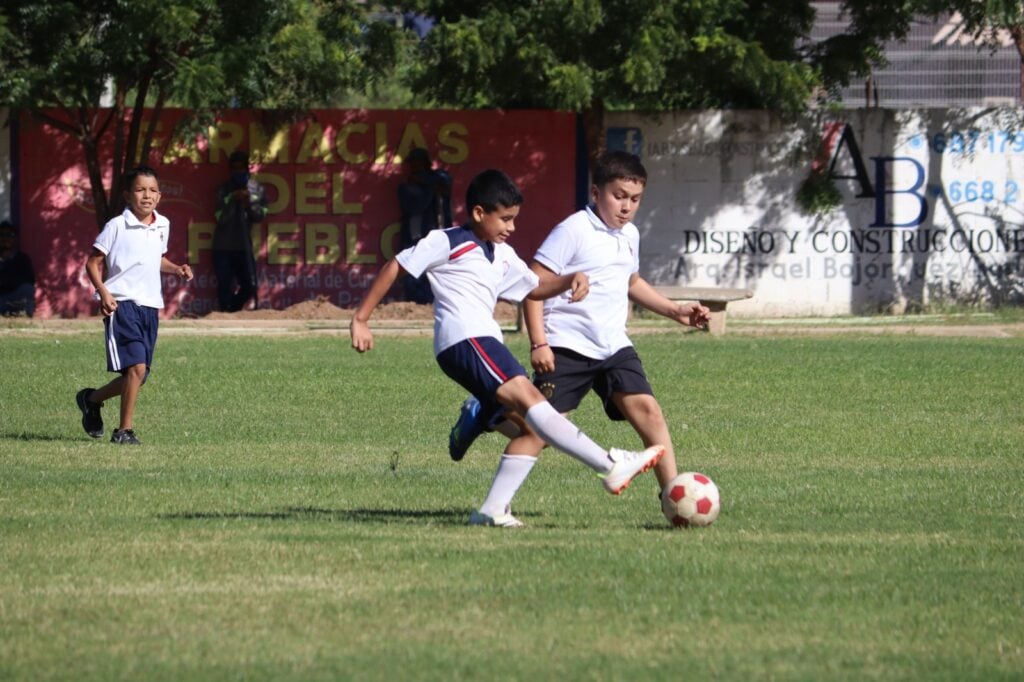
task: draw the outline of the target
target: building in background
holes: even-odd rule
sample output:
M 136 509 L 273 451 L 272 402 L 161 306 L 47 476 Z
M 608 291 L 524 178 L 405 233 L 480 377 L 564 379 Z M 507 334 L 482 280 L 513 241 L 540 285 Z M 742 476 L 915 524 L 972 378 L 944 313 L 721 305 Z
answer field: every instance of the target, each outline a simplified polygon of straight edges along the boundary
M 916 108 L 998 106 L 1017 106 L 1021 101 L 1022 61 L 1010 35 L 1005 31 L 998 35 L 996 48 L 981 44 L 964 29 L 958 14 L 935 21 L 925 18 L 915 21 L 905 40 L 885 43 L 884 51 L 888 64 L 874 70 L 868 78 L 854 81 L 839 94 L 845 108 L 871 107 L 898 108 Z M 811 36 L 815 42 L 844 31 L 849 20 L 841 14 L 841 2 L 815 2 L 817 20 Z

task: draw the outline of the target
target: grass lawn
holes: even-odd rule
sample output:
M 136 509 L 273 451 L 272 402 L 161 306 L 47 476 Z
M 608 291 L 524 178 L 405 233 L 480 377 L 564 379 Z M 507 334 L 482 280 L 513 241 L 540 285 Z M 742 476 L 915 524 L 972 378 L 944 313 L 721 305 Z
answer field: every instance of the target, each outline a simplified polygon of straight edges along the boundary
M 341 334 L 294 334 L 260 337 L 165 335 L 158 344 L 155 369 L 140 398 L 135 425 L 144 446 L 132 449 L 90 439 L 81 431 L 74 391 L 105 381 L 99 322 L 92 333 L 19 332 L 0 335 L 6 371 L 0 381 L 0 679 L 557 680 L 843 679 L 1022 680 L 1024 667 L 1024 338 L 933 338 L 908 335 L 769 337 L 655 333 L 634 338 L 673 431 L 681 467 L 711 474 L 722 491 L 723 513 L 710 529 L 674 530 L 660 517 L 653 474 L 644 475 L 620 499 L 606 495 L 594 475 L 566 456 L 547 450 L 516 500 L 515 513 L 529 525 L 519 532 L 466 527 L 465 522 L 488 488 L 503 443 L 497 435 L 484 436 L 458 465 L 447 458 L 447 434 L 463 395 L 435 366 L 428 338 L 378 337 L 374 352 L 358 356 Z M 639 444 L 628 426 L 608 422 L 592 397 L 573 418 L 598 442 L 622 447 Z M 104 408 L 108 432 L 116 423 L 117 402 Z M 519 357 L 527 356 L 523 338 L 508 339 Z

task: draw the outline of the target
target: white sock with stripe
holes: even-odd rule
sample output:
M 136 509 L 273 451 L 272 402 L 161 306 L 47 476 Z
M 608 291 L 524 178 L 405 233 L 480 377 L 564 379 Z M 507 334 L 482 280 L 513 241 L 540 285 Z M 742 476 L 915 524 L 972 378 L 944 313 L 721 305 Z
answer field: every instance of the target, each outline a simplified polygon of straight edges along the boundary
M 500 459 L 498 467 L 491 487 L 486 498 L 480 508 L 481 513 L 494 517 L 504 514 L 516 493 L 526 479 L 537 460 L 537 457 L 526 455 L 503 454 Z
M 546 442 L 580 461 L 598 473 L 608 473 L 611 469 L 612 463 L 608 455 L 608 451 L 595 443 L 575 425 L 555 410 L 549 402 L 544 401 L 535 405 L 527 411 L 525 417 L 529 427 Z

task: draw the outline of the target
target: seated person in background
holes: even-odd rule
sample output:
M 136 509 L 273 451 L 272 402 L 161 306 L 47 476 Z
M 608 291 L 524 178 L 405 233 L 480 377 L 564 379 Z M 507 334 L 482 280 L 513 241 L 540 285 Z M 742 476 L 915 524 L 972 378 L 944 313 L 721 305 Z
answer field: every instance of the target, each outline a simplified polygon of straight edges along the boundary
M 0 225 L 0 315 L 13 315 L 24 314 L 31 318 L 34 312 L 35 278 L 30 257 L 19 249 L 17 229 L 8 221 L 3 221 Z

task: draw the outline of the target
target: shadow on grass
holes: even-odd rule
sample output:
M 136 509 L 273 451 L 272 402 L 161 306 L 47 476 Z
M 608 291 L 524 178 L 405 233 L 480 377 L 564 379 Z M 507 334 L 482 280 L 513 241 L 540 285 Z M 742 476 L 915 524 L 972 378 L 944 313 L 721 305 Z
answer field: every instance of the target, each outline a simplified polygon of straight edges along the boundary
M 48 433 L 14 432 L 4 432 L 0 434 L 0 440 L 38 441 L 74 441 L 89 442 L 79 436 L 73 436 Z
M 469 514 L 469 510 L 446 509 L 432 510 L 382 509 L 357 508 L 353 509 L 328 509 L 312 507 L 292 507 L 277 511 L 255 512 L 240 511 L 236 512 L 180 512 L 161 515 L 157 517 L 166 520 L 277 520 L 288 521 L 318 519 L 367 523 L 384 523 L 428 521 L 437 522 L 447 525 L 466 525 Z

